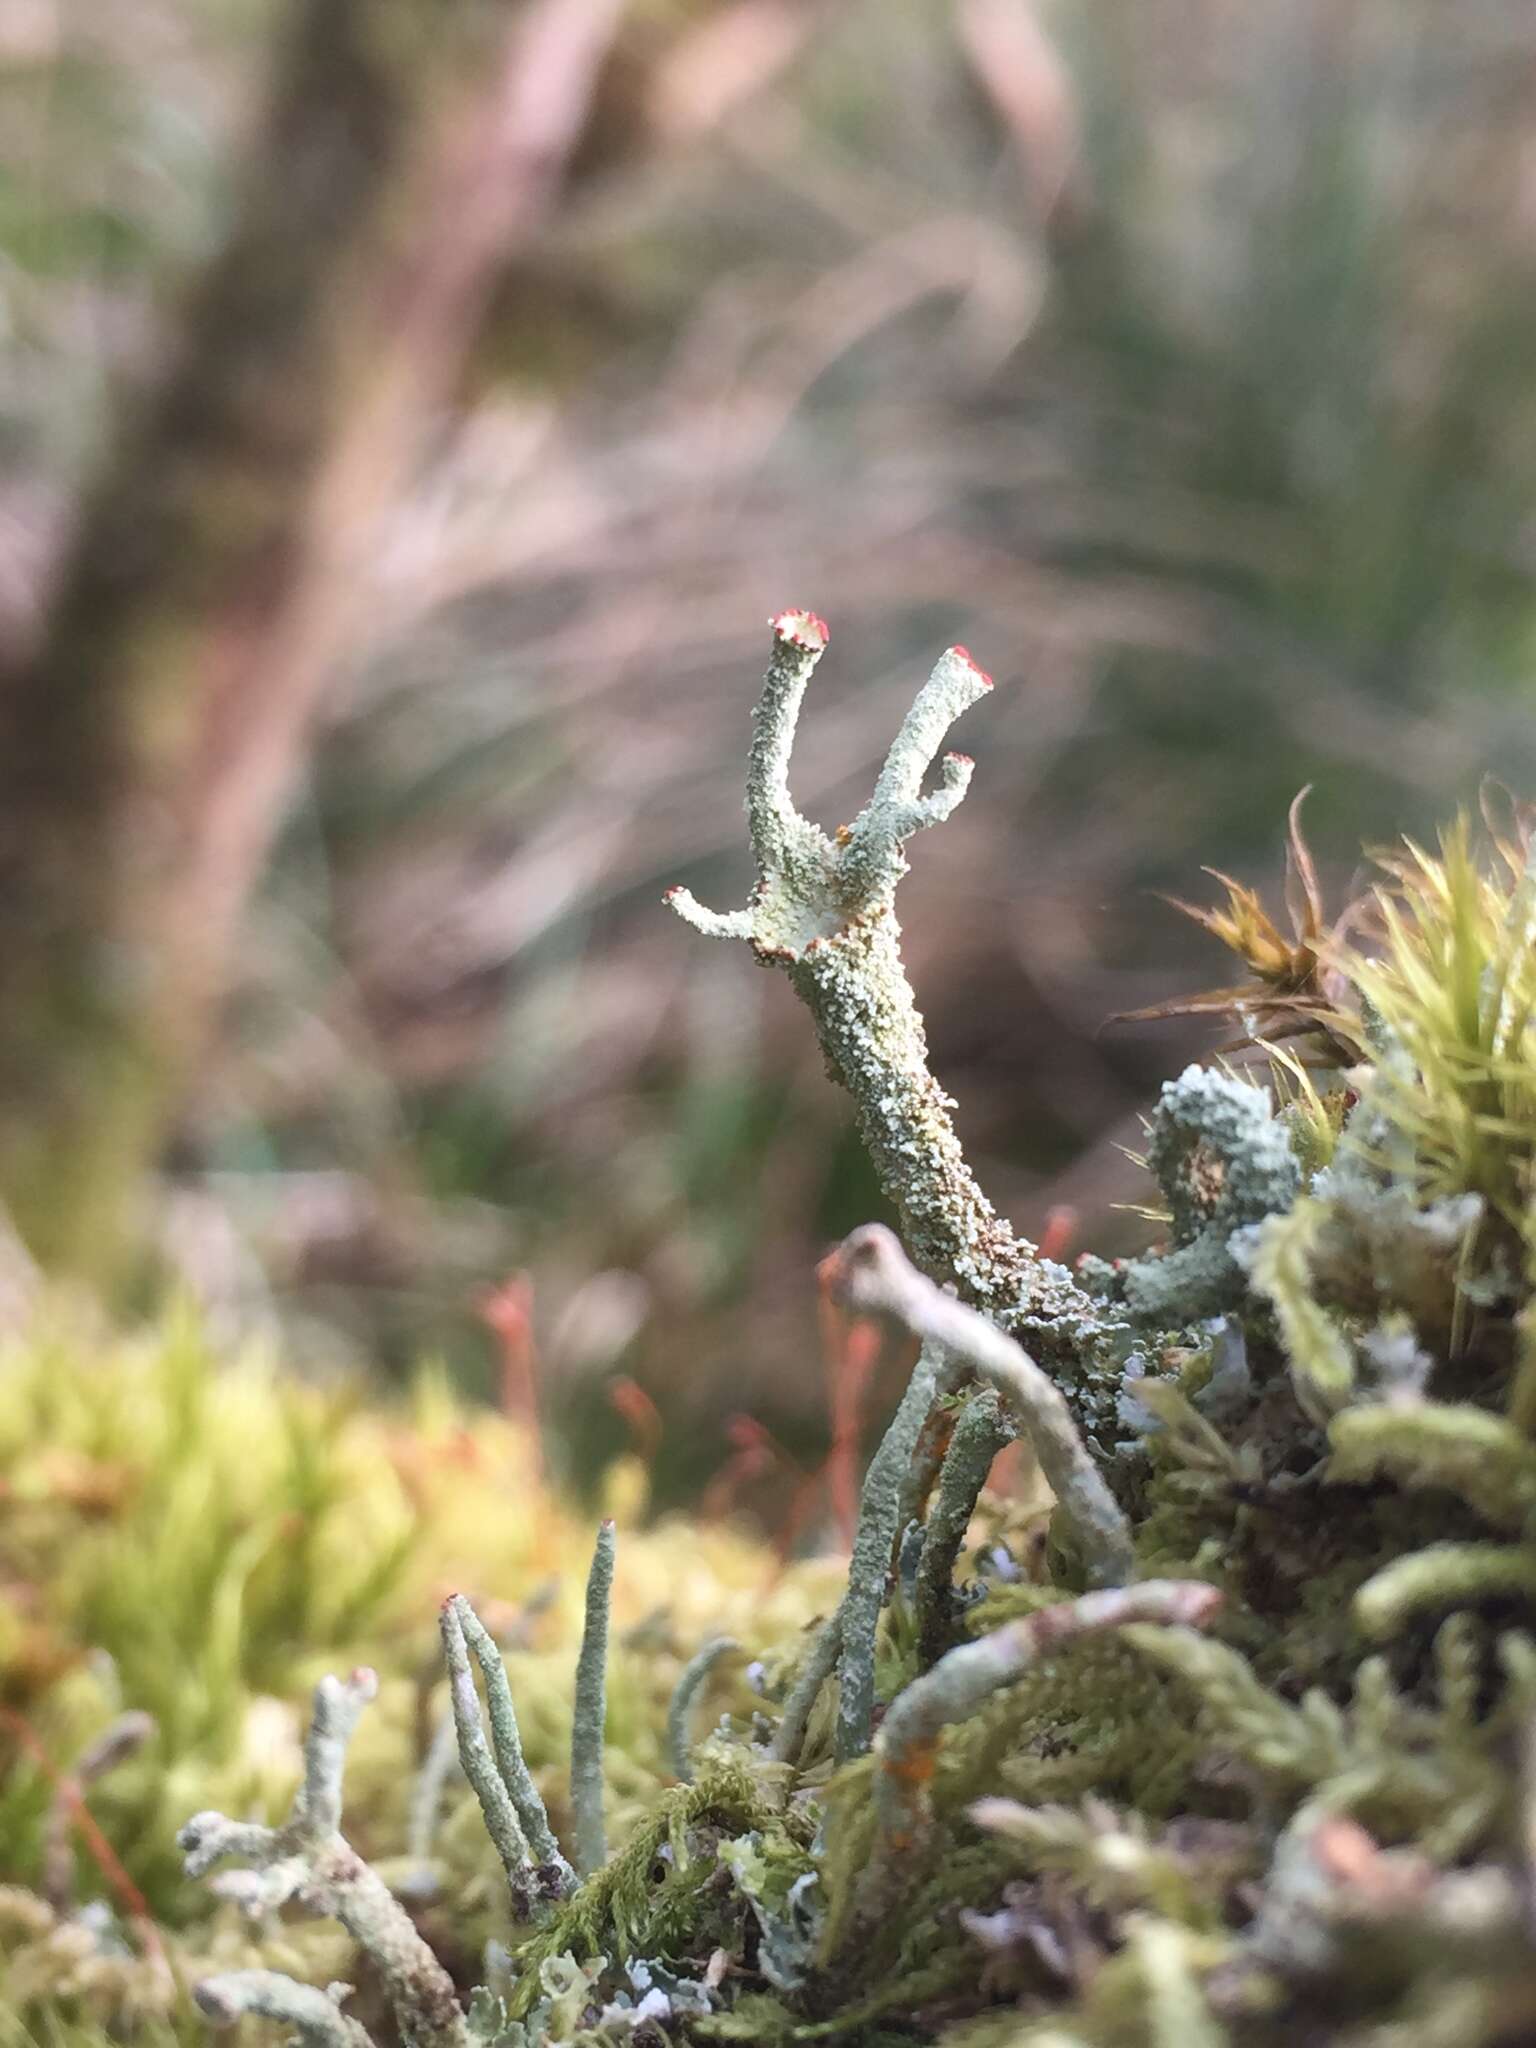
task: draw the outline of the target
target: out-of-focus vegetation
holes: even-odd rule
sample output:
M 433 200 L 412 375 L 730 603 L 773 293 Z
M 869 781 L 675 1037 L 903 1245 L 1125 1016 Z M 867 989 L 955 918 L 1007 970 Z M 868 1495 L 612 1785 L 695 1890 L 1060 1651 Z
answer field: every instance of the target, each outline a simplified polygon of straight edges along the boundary
M 185 1310 L 131 1342 L 56 1321 L 0 1353 L 0 1978 L 0 2025 L 126 2029 L 160 2018 L 204 2030 L 184 1999 L 190 1977 L 271 1953 L 271 1936 L 182 1879 L 174 1833 L 191 1812 L 212 1805 L 277 1820 L 293 1793 L 310 1687 L 325 1671 L 375 1665 L 384 1685 L 348 1775 L 349 1829 L 420 1901 L 425 1923 L 452 1967 L 474 1974 L 485 1935 L 499 1924 L 500 1874 L 462 1780 L 441 1783 L 429 1835 L 417 1815 L 422 1769 L 445 1709 L 436 1609 L 451 1590 L 467 1591 L 508 1651 L 528 1759 L 563 1826 L 571 1675 L 592 1526 L 545 1485 L 538 1443 L 518 1427 L 464 1407 L 432 1376 L 388 1408 L 366 1404 L 360 1386 L 304 1387 L 273 1358 L 214 1358 L 195 1315 Z M 709 1635 L 732 1631 L 758 1654 L 789 1638 L 836 1593 L 835 1565 L 783 1565 L 732 1525 L 665 1522 L 642 1535 L 650 1478 L 633 1455 L 610 1470 L 604 1507 L 625 1523 L 609 1677 L 607 1788 L 612 1826 L 625 1835 L 670 1779 L 663 1741 L 668 1696 L 683 1664 Z M 300 1974 L 346 1974 L 349 1950 L 334 1930 L 297 1926 L 276 1939 Z M 714 1674 L 709 1703 L 751 1710 L 740 1657 Z M 89 1761 L 104 1737 L 121 1743 L 108 1769 Z
M 1094 1221 L 1133 1184 L 1114 1147 L 1181 1050 L 1167 1033 L 1099 1032 L 1103 1019 L 1194 981 L 1190 936 L 1144 892 L 1189 886 L 1202 860 L 1258 877 L 1277 862 L 1285 804 L 1310 779 L 1309 830 L 1334 884 L 1365 839 L 1441 816 L 1491 762 L 1517 786 L 1529 775 L 1532 207 L 1529 130 L 1536 27 L 1509 0 L 1369 0 L 1257 10 L 1235 1 L 759 1 L 617 10 L 564 186 L 494 291 L 478 346 L 352 599 L 344 667 L 238 943 L 236 987 L 168 1153 L 160 1234 L 218 1317 L 298 1332 L 302 1347 L 401 1362 L 435 1345 L 473 1385 L 493 1358 L 472 1303 L 486 1277 L 526 1267 L 564 1422 L 596 1455 L 621 1440 L 600 1384 L 620 1364 L 668 1409 L 661 1483 L 687 1488 L 719 1463 L 727 1412 L 748 1407 L 788 1430 L 818 1367 L 798 1277 L 818 1242 L 872 1210 L 870 1176 L 782 991 L 692 947 L 656 911 L 664 883 L 737 880 L 737 760 L 759 649 L 749 622 L 789 600 L 835 609 L 839 636 L 800 768 L 805 804 L 835 820 L 909 686 L 913 655 L 957 633 L 1000 677 L 974 735 L 988 772 L 967 812 L 922 854 L 903 913 L 920 1001 L 984 1174 L 1027 1228 L 1068 1202 Z M 66 507 L 100 453 L 111 385 L 151 364 L 174 318 L 176 279 L 217 240 L 273 8 L 38 4 L 8 14 L 5 49 L 7 602 L 23 618 Z

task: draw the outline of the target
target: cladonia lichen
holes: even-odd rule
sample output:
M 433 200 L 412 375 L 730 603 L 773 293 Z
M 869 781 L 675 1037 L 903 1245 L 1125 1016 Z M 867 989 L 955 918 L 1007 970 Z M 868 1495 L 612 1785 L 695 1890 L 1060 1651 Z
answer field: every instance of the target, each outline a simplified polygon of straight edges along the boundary
M 253 1866 L 229 1888 L 261 1910 L 291 1898 L 340 1919 L 373 1967 L 410 2048 L 612 2048 L 616 2042 L 942 2042 L 965 2048 L 1278 2048 L 1507 2048 L 1536 2034 L 1536 1090 L 1536 975 L 1524 839 L 1476 862 L 1465 833 L 1394 865 L 1377 906 L 1375 952 L 1353 955 L 1329 935 L 1293 813 L 1292 856 L 1308 879 L 1305 927 L 1277 954 L 1256 893 L 1228 884 L 1237 913 L 1202 920 L 1260 959 L 1262 1011 L 1315 1034 L 1319 1077 L 1286 1054 L 1271 1074 L 1188 1067 L 1152 1108 L 1147 1152 L 1169 1241 L 1129 1262 L 1053 1266 L 998 1218 L 967 1169 L 901 965 L 894 905 L 911 834 L 948 816 L 968 788 L 970 763 L 952 754 L 923 789 L 946 731 L 989 684 L 962 649 L 940 658 L 854 824 L 829 837 L 797 813 L 787 783 L 796 716 L 827 631 L 810 613 L 781 613 L 753 730 L 746 802 L 759 879 L 748 909 L 719 917 L 674 891 L 682 916 L 788 970 L 858 1118 L 902 1228 L 855 1230 L 823 1266 L 827 1296 L 918 1341 L 917 1364 L 865 1476 L 846 1589 L 792 1654 L 754 1665 L 756 1689 L 698 1742 L 694 1706 L 733 1645 L 701 1635 L 672 1694 L 665 1739 L 671 1779 L 609 1848 L 604 1816 L 607 1629 L 617 1550 L 605 1524 L 592 1565 L 572 1717 L 568 1861 L 526 1758 L 501 1655 L 464 1600 L 449 1600 L 442 1621 L 459 1755 L 507 1877 L 501 1945 L 467 2013 L 406 1911 L 339 1835 L 341 1755 L 371 1683 L 322 1684 L 294 1814 L 276 1830 L 202 1814 L 182 1832 L 192 1873 L 229 1854 Z M 344 1995 L 259 1969 L 213 1976 L 197 1994 L 209 2016 L 272 2015 L 324 2048 L 363 2048 Z M 1056 1503 L 1044 1556 L 1029 1545 L 1027 1516 L 987 1490 L 992 1459 L 1011 1436 L 1023 1439 Z M 422 1841 L 445 1794 L 441 1744 L 424 1775 Z

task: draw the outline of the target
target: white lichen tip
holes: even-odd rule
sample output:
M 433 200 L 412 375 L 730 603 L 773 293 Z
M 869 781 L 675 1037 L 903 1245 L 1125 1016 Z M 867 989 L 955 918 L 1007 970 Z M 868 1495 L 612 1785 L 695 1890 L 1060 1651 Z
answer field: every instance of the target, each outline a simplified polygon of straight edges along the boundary
M 725 913 L 713 912 L 699 902 L 685 886 L 675 885 L 665 892 L 663 900 L 687 923 L 707 936 L 751 940 L 753 933 L 753 921 L 751 910 Z
M 694 1780 L 691 1752 L 690 1717 L 695 1702 L 716 1666 L 739 1647 L 734 1637 L 720 1636 L 705 1643 L 683 1669 L 672 1695 L 667 1716 L 667 1751 L 672 1773 L 680 1783 L 689 1784 Z
M 770 620 L 775 646 L 754 717 L 746 801 L 759 882 L 748 910 L 724 914 L 708 910 L 683 886 L 667 890 L 665 900 L 686 921 L 709 936 L 747 939 L 762 957 L 793 965 L 817 938 L 829 938 L 850 924 L 889 909 L 896 884 L 907 869 L 901 847 L 913 834 L 948 817 L 966 793 L 974 764 L 963 752 L 943 755 L 936 787 L 924 794 L 924 786 L 948 727 L 992 686 L 992 680 L 963 646 L 943 652 L 886 755 L 870 804 L 832 839 L 797 811 L 789 787 L 790 760 L 803 692 L 830 638 L 825 621 L 812 612 L 790 609 Z
M 812 652 L 821 653 L 829 643 L 830 631 L 825 621 L 818 615 L 807 610 L 791 608 L 777 613 L 768 621 L 776 638 Z

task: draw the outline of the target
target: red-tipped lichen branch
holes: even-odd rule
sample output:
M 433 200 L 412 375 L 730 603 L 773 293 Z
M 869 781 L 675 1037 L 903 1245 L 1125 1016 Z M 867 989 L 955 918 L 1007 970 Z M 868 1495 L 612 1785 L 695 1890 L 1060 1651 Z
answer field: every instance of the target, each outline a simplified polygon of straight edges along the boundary
M 894 895 L 907 866 L 905 844 L 917 831 L 948 818 L 967 792 L 973 763 L 961 753 L 944 755 L 935 788 L 925 786 L 949 726 L 991 688 L 991 680 L 961 647 L 943 653 L 892 743 L 870 801 L 851 825 L 830 836 L 798 813 L 789 788 L 790 757 L 804 692 L 827 641 L 825 625 L 808 612 L 779 613 L 763 689 L 754 712 L 745 802 L 758 877 L 748 909 L 723 915 L 705 909 L 683 888 L 668 893 L 673 908 L 703 933 L 748 940 L 760 960 L 784 966 L 812 1013 L 830 1069 L 855 1099 L 864 1137 L 916 1258 L 926 1271 L 957 1282 L 967 1297 L 1002 1313 L 1042 1288 L 1033 1249 L 1015 1238 L 972 1179 L 951 1122 L 952 1104 L 929 1070 L 925 1033 L 901 964 Z M 1086 1309 L 1068 1286 L 1073 1312 Z

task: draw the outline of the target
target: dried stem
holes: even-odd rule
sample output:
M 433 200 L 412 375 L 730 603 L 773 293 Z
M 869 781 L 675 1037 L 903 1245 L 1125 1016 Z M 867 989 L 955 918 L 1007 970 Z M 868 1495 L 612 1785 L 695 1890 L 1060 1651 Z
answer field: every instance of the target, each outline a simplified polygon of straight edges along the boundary
M 1134 1560 L 1128 1521 L 1093 1462 L 1059 1389 L 1019 1345 L 982 1315 L 943 1292 L 909 1263 L 892 1231 L 872 1223 L 852 1233 L 835 1255 L 834 1288 L 839 1298 L 860 1311 L 885 1315 L 925 1343 L 939 1344 L 999 1392 L 1023 1427 L 1075 1538 L 1093 1583 L 1117 1585 L 1130 1576 Z
M 874 1855 L 855 1904 L 854 1925 L 868 1927 L 887 1908 L 900 1885 L 903 1868 L 926 1846 L 933 1822 L 931 1787 L 942 1729 L 972 1716 L 998 1688 L 1021 1677 L 1039 1658 L 1082 1635 L 1138 1622 L 1203 1627 L 1223 1604 L 1219 1590 L 1198 1581 L 1155 1581 L 1091 1594 L 1040 1610 L 950 1651 L 929 1672 L 913 1681 L 891 1703 L 876 1741 L 877 1770 L 875 1792 L 878 1831 Z
M 88 1788 L 138 1751 L 155 1733 L 156 1723 L 147 1712 L 131 1710 L 117 1717 L 78 1758 L 72 1772 L 58 1780 L 44 1830 L 40 1890 L 49 1903 L 61 1913 L 69 1911 L 74 1898 L 76 1864 L 71 1831 Z

